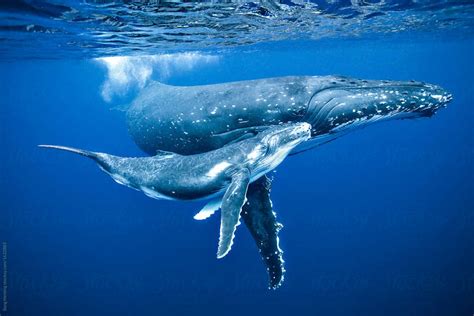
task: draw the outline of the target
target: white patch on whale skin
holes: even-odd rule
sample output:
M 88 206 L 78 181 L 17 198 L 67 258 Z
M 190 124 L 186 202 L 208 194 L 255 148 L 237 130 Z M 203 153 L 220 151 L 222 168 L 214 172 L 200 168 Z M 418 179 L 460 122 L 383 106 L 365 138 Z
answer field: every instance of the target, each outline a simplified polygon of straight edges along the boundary
M 247 159 L 252 163 L 253 163 L 261 156 L 262 152 L 261 145 L 259 145 L 251 151 L 247 156 Z
M 215 63 L 219 60 L 219 56 L 194 52 L 187 52 L 185 53 L 134 56 L 116 56 L 95 58 L 95 60 L 107 68 L 107 77 L 101 89 L 101 95 L 106 102 L 112 101 L 113 96 L 126 94 L 131 87 L 143 88 L 150 79 L 152 75 L 156 72 L 161 81 L 169 77 L 175 72 L 191 71 L 198 66 Z
M 175 200 L 174 198 L 167 196 L 161 194 L 156 191 L 145 186 L 141 186 L 140 189 L 145 195 L 151 198 L 155 199 L 174 200 Z
M 206 174 L 207 177 L 213 178 L 223 171 L 228 167 L 232 165 L 229 162 L 225 161 L 223 161 L 213 166 Z
M 129 186 L 129 181 L 125 178 L 122 176 L 118 174 L 109 173 L 113 180 L 117 183 L 125 186 Z

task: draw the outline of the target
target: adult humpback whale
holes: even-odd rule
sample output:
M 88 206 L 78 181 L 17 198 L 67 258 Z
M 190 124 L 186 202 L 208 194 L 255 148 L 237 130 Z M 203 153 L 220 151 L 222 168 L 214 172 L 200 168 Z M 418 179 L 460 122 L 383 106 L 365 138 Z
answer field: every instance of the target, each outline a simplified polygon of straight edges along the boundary
M 439 86 L 413 81 L 391 81 L 365 80 L 334 76 L 309 76 L 297 77 L 293 76 L 198 86 L 172 86 L 154 82 L 144 88 L 127 110 L 127 121 L 130 134 L 140 148 L 152 155 L 158 150 L 167 150 L 186 155 L 204 152 L 221 147 L 228 143 L 251 136 L 266 126 L 291 122 L 309 122 L 312 126 L 311 139 L 292 152 L 298 152 L 332 140 L 353 130 L 385 120 L 429 117 L 451 100 L 451 95 Z M 271 183 L 265 176 L 250 185 L 247 194 L 247 202 L 242 209 L 242 216 L 255 241 L 269 272 L 271 288 L 278 287 L 283 279 L 284 268 L 277 235 L 281 225 L 277 223 L 270 198 Z
M 154 157 L 126 158 L 62 146 L 48 145 L 39 145 L 40 147 L 57 149 L 72 152 L 90 158 L 96 162 L 102 170 L 108 174 L 118 183 L 140 191 L 150 197 L 158 199 L 185 200 L 193 200 L 205 198 L 214 198 L 194 218 L 199 219 L 205 219 L 220 207 L 221 211 L 221 223 L 219 243 L 217 257 L 222 258 L 230 251 L 233 241 L 235 231 L 240 219 L 241 209 L 245 202 L 248 185 L 279 165 L 293 148 L 309 138 L 311 126 L 307 123 L 293 123 L 269 128 L 252 138 L 240 141 L 206 153 L 185 156 L 169 152 L 158 152 Z
M 186 154 L 200 153 L 219 148 L 228 143 L 256 133 L 262 127 L 290 122 L 309 122 L 312 126 L 312 141 L 309 145 L 313 146 L 337 137 L 350 130 L 383 120 L 431 116 L 451 99 L 450 94 L 438 86 L 414 81 L 391 81 L 365 80 L 330 76 L 326 77 L 283 77 L 200 86 L 172 86 L 154 82 L 144 88 L 126 112 L 129 131 L 134 140 L 140 148 L 149 154 L 153 154 L 158 150 L 166 150 Z

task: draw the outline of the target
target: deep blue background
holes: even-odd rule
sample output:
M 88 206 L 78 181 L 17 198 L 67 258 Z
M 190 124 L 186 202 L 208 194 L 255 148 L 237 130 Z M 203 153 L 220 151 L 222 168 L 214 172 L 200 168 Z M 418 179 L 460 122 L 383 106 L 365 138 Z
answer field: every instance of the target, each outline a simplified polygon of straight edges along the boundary
M 263 45 L 250 49 L 235 49 L 223 53 L 218 63 L 169 77 L 166 82 L 177 84 L 196 84 L 287 75 L 311 75 L 340 74 L 370 79 L 414 79 L 439 84 L 454 93 L 454 101 L 431 119 L 395 121 L 369 127 L 309 152 L 289 158 L 277 169 L 272 195 L 279 219 L 285 226 L 281 233 L 281 244 L 285 252 L 287 275 L 283 287 L 275 292 L 267 290 L 267 276 L 253 241 L 244 226 L 240 226 L 232 252 L 222 260 L 216 260 L 219 215 L 204 222 L 193 221 L 192 216 L 203 204 L 152 200 L 137 192 L 116 184 L 91 162 L 71 155 L 37 149 L 36 144 L 48 143 L 74 146 L 122 155 L 141 154 L 128 135 L 123 114 L 101 100 L 100 89 L 106 74 L 104 68 L 91 60 L 19 61 L 0 64 L 1 238 L 8 242 L 9 288 L 9 315 L 247 315 L 259 313 L 281 315 L 472 315 L 474 311 L 474 110 L 473 40 L 445 41 L 418 39 L 402 41 L 324 41 L 317 43 L 294 42 Z

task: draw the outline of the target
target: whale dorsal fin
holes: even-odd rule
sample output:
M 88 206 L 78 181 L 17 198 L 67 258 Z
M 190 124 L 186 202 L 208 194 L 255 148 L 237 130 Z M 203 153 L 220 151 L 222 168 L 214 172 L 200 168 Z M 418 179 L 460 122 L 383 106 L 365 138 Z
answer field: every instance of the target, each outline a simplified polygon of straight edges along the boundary
M 250 179 L 250 173 L 248 169 L 241 169 L 232 176 L 232 181 L 226 191 L 222 200 L 221 211 L 221 221 L 219 242 L 217 254 L 217 258 L 223 258 L 231 249 L 236 229 L 240 222 L 239 223 L 241 209 L 245 202 L 245 198 Z
M 221 197 L 210 200 L 193 218 L 196 220 L 204 220 L 208 218 L 214 214 L 221 206 L 222 201 L 222 197 Z
M 171 157 L 169 156 L 178 156 L 179 154 L 173 152 L 161 150 L 157 150 L 154 157 L 161 157 L 166 158 L 167 156 Z
M 253 137 L 259 133 L 269 127 L 266 126 L 256 126 L 254 127 L 247 127 L 234 130 L 227 132 L 220 133 L 211 135 L 212 140 L 218 148 L 222 147 L 226 145 L 234 143 Z

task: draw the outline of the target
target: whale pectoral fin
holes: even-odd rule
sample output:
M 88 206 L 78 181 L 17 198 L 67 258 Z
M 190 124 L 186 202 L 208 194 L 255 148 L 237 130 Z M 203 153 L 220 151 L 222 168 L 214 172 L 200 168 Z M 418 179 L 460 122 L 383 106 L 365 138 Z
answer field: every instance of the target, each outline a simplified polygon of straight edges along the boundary
M 276 215 L 273 211 L 272 203 L 270 198 L 271 182 L 266 175 L 249 185 L 247 196 L 247 200 L 242 209 L 242 217 L 246 226 L 249 230 L 255 241 L 268 272 L 269 278 L 269 288 L 274 289 L 278 288 L 283 283 L 285 270 L 284 267 L 283 252 L 279 246 L 279 242 L 278 233 L 282 226 L 276 219 Z
M 230 251 L 233 241 L 236 228 L 239 224 L 240 215 L 242 207 L 245 202 L 246 194 L 250 179 L 250 172 L 246 169 L 242 169 L 233 175 L 231 183 L 226 191 L 222 200 L 221 211 L 221 219 L 220 234 L 217 254 L 217 258 L 222 258 Z
M 222 199 L 220 196 L 219 198 L 213 199 L 208 202 L 193 218 L 196 220 L 203 220 L 208 218 L 211 216 L 221 207 Z

